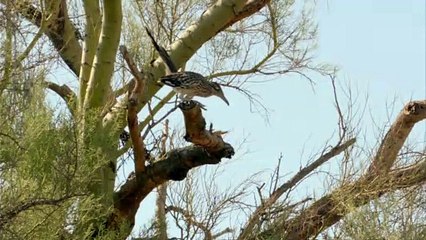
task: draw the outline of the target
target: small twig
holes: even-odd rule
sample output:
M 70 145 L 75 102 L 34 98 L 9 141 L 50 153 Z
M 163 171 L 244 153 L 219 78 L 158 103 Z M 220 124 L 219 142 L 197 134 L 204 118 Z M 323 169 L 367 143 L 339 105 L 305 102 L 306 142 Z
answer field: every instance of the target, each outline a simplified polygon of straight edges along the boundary
M 143 81 L 144 77 L 143 73 L 140 71 L 138 69 L 132 58 L 131 58 L 126 46 L 122 45 L 119 48 L 120 51 L 130 70 L 132 74 L 136 79 L 138 81 Z
M 152 120 L 152 123 L 148 125 L 147 129 L 144 132 L 142 136 L 142 137 L 144 140 L 152 128 L 156 126 L 157 124 L 161 122 L 166 118 L 178 108 L 177 104 L 160 118 L 157 120 L 156 121 Z
M 24 148 L 19 144 L 18 140 L 17 140 L 8 134 L 0 132 L 0 136 L 4 136 L 8 138 L 15 143 L 20 150 L 25 150 L 25 148 Z
M 337 93 L 335 82 L 335 76 L 330 74 L 329 77 L 330 77 L 333 90 L 334 101 L 335 103 L 337 112 L 339 116 L 339 134 L 340 139 L 344 139 L 344 137 L 346 133 L 347 127 L 346 127 L 343 115 L 339 102 L 338 98 Z
M 290 180 L 278 187 L 264 203 L 256 209 L 250 217 L 244 230 L 238 237 L 238 239 L 246 239 L 250 235 L 252 230 L 256 225 L 259 221 L 259 217 L 265 210 L 271 206 L 287 191 L 293 187 L 304 178 L 317 168 L 327 161 L 336 156 L 348 148 L 355 143 L 355 137 L 349 140 L 330 149 L 327 153 L 323 154 L 316 160 L 307 166 L 303 168 L 290 179 Z
M 195 226 L 199 228 L 204 232 L 205 236 L 205 238 L 203 239 L 212 240 L 213 238 L 211 231 L 203 223 L 199 222 L 194 219 L 194 215 L 192 214 L 188 211 L 179 207 L 175 206 L 169 206 L 167 207 L 166 208 L 166 212 L 168 212 L 172 211 L 180 214 L 183 215 L 187 223 L 191 225 Z
M 233 231 L 232 229 L 228 227 L 229 228 L 226 228 L 223 230 L 213 235 L 212 238 L 215 239 L 223 235 L 228 233 L 232 233 Z

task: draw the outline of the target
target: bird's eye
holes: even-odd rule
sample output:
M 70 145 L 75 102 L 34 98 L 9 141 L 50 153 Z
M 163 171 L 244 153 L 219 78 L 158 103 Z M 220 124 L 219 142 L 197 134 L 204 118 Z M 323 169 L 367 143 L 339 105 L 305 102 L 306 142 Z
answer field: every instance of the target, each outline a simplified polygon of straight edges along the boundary
M 221 88 L 219 84 L 213 82 L 212 85 L 213 88 L 217 91 L 221 91 Z

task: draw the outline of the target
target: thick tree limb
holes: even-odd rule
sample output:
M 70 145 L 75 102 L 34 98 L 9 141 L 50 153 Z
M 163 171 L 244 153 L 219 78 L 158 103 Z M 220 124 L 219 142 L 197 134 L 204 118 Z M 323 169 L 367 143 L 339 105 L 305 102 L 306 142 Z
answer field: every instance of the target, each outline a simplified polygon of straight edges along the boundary
M 269 0 L 249 0 L 241 10 L 236 13 L 235 17 L 222 27 L 223 28 L 218 31 L 221 31 L 229 27 L 235 23 L 242 20 L 243 19 L 252 15 L 257 12 L 264 7 L 271 1 Z
M 181 67 L 195 54 L 197 50 L 201 48 L 203 44 L 219 33 L 222 28 L 236 17 L 236 13 L 241 11 L 246 4 L 246 0 L 222 0 L 217 2 L 204 12 L 203 14 L 197 22 L 187 28 L 179 38 L 168 48 L 170 49 L 169 54 L 172 61 L 177 68 Z M 160 56 L 151 65 L 142 70 L 151 77 L 149 78 L 146 85 L 147 91 L 140 99 L 140 109 L 156 94 L 161 87 L 156 81 L 158 79 L 165 74 L 165 66 Z M 105 116 L 105 121 L 116 122 L 117 112 L 114 111 Z M 119 102 L 115 109 L 122 109 L 123 107 Z
M 386 193 L 416 185 L 423 184 L 426 182 L 426 160 L 425 160 L 401 170 L 390 170 L 396 159 L 397 155 L 411 130 L 416 122 L 426 119 L 426 100 L 421 101 L 414 101 L 407 104 L 397 118 L 386 135 L 373 160 L 366 175 L 362 176 L 356 181 L 342 186 L 316 201 L 309 207 L 303 210 L 300 215 L 282 223 L 278 226 L 274 226 L 275 230 L 269 230 L 262 233 L 263 236 L 267 236 L 272 232 L 276 232 L 277 229 L 283 229 L 281 235 L 286 239 L 306 239 L 316 235 L 320 232 L 336 223 L 347 214 L 354 209 L 363 205 L 374 199 L 376 199 Z
M 271 194 L 269 198 L 262 202 L 261 206 L 257 207 L 250 217 L 244 229 L 237 238 L 242 240 L 248 238 L 252 232 L 255 225 L 259 223 L 260 217 L 263 212 L 267 209 L 271 207 L 283 194 L 293 187 L 313 171 L 326 162 L 332 158 L 338 155 L 351 146 L 355 143 L 356 139 L 353 138 L 349 140 L 332 148 L 326 153 L 322 155 L 316 160 L 307 166 L 303 168 L 297 173 L 288 181 L 279 187 Z
M 65 0 L 61 0 L 61 2 L 54 21 L 47 26 L 45 33 L 63 60 L 74 73 L 78 76 L 80 71 L 81 49 L 77 32 L 78 32 L 70 20 L 68 15 L 66 2 Z M 17 1 L 16 10 L 26 19 L 38 27 L 41 27 L 43 17 L 42 16 L 42 12 L 34 6 L 26 1 Z M 56 0 L 51 0 L 47 2 L 55 3 Z M 1 3 L 5 4 L 5 0 L 0 0 Z
M 381 143 L 379 148 L 368 170 L 367 175 L 373 176 L 380 174 L 384 174 L 388 172 L 393 165 L 396 159 L 398 153 L 402 147 L 412 129 L 417 122 L 422 120 L 426 118 L 426 100 L 424 101 L 414 101 L 407 104 L 399 114 L 395 122 L 391 126 Z
M 193 143 L 196 145 L 203 146 L 207 151 L 212 152 L 216 152 L 225 149 L 227 144 L 222 139 L 220 131 L 215 132 L 206 130 L 206 124 L 205 120 L 202 115 L 200 103 L 193 101 L 183 102 L 179 104 L 179 107 L 182 111 L 184 115 L 185 126 L 186 130 L 185 140 Z M 232 157 L 233 153 L 232 151 L 231 155 Z
M 187 103 L 180 103 L 179 108 L 183 111 L 187 133 L 186 137 L 187 141 L 193 142 L 195 145 L 169 151 L 163 159 L 151 165 L 146 167 L 144 172 L 136 173 L 136 177 L 130 178 L 115 195 L 115 205 L 114 203 L 115 212 L 108 220 L 107 227 L 117 227 L 120 223 L 125 222 L 133 226 L 135 215 L 141 201 L 156 187 L 169 180 L 179 181 L 184 179 L 190 169 L 203 165 L 210 164 L 218 164 L 222 158 L 231 158 L 234 154 L 234 148 L 229 144 L 224 142 L 219 134 L 205 130 L 205 121 L 201 113 L 200 107 L 196 102 L 190 101 Z
M 217 153 L 209 153 L 204 148 L 197 146 L 190 146 L 170 151 L 164 159 L 146 167 L 145 171 L 134 178 L 129 179 L 115 195 L 115 206 L 116 213 L 111 217 L 109 222 L 117 226 L 116 224 L 123 221 L 127 222 L 132 225 L 134 224 L 134 217 L 141 201 L 156 187 L 168 180 L 180 181 L 186 177 L 189 170 L 196 167 L 208 164 L 218 164 L 221 160 L 222 157 L 229 157 L 226 153 L 234 149 L 229 145 L 227 151 L 221 151 Z
M 79 79 L 80 88 L 79 89 L 79 100 L 82 101 L 84 100 L 88 83 L 92 69 L 97 47 L 99 40 L 100 31 L 102 23 L 101 19 L 100 6 L 98 0 L 92 1 L 83 1 L 83 5 L 84 9 L 86 22 L 85 27 L 85 35 L 84 39 L 82 56 L 81 61 L 81 65 Z M 80 107 L 82 107 L 84 103 L 80 103 Z
M 87 87 L 84 102 L 84 109 L 96 109 L 105 107 L 110 93 L 112 94 L 111 85 L 112 77 L 116 55 L 118 48 L 121 33 L 122 13 L 122 4 L 120 0 L 116 0 L 114 1 L 104 1 L 102 25 L 97 51 L 93 63 L 93 65 Z
M 320 232 L 338 221 L 355 208 L 359 207 L 366 204 L 370 201 L 379 197 L 386 193 L 416 185 L 426 183 L 426 161 L 423 161 L 406 169 L 398 171 L 390 172 L 388 176 L 383 178 L 376 178 L 371 181 L 367 180 L 363 180 L 350 184 L 344 186 L 321 198 L 295 218 L 283 224 L 283 228 L 286 232 L 286 239 L 306 239 L 310 236 L 314 236 Z

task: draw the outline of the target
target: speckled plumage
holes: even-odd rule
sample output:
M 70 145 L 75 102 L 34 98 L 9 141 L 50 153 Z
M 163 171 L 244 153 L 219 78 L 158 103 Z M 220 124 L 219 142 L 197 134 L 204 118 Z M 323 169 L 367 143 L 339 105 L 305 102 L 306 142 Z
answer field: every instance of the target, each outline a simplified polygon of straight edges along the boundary
M 222 89 L 218 83 L 208 81 L 205 77 L 198 73 L 187 71 L 181 72 L 172 73 L 163 77 L 159 80 L 166 85 L 173 87 L 174 91 L 179 94 L 179 97 L 183 100 L 191 100 L 194 96 L 205 97 L 216 96 L 220 98 L 224 101 L 229 105 L 229 103 L 224 95 Z

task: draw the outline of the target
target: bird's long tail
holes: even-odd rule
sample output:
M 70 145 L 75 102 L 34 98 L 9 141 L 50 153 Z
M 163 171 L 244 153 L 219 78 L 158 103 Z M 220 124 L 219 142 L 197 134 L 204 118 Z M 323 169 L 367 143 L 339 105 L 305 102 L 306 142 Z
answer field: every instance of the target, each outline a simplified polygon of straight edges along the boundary
M 167 75 L 160 78 L 160 80 L 162 83 L 171 87 L 177 87 L 181 86 L 182 82 L 175 76 L 177 74 L 170 74 L 172 75 Z
M 145 29 L 153 44 L 155 49 L 157 50 L 161 58 L 167 66 L 169 69 L 171 73 L 177 72 L 177 68 L 170 57 L 170 56 L 164 48 L 158 45 L 151 33 L 146 26 Z

